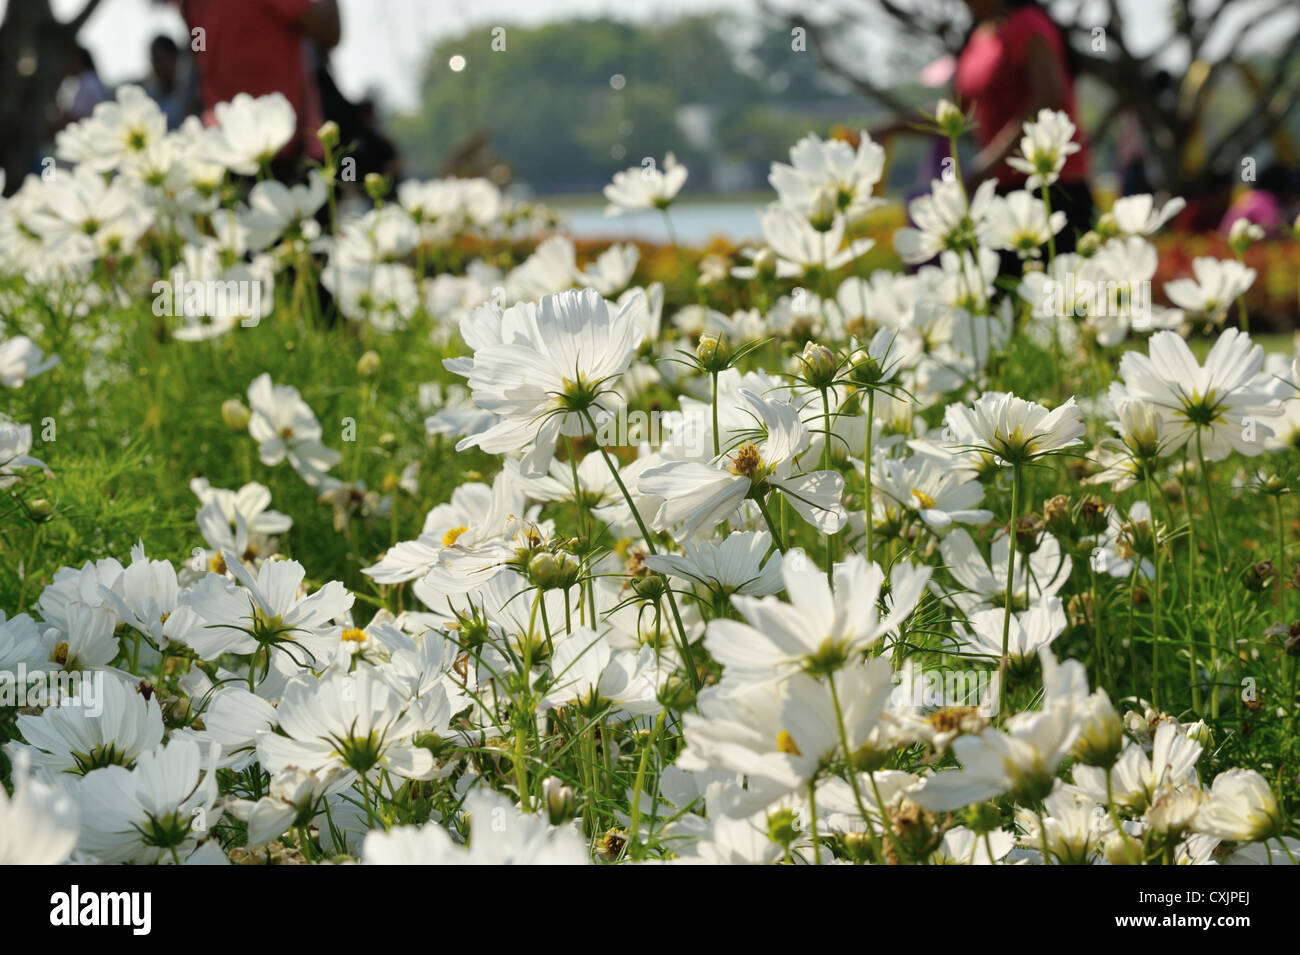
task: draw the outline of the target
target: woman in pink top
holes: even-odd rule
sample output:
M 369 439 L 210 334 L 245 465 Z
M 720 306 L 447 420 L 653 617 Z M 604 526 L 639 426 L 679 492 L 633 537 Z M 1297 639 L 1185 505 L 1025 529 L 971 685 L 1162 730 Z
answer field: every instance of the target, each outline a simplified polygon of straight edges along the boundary
M 1007 165 L 1005 159 L 1017 150 L 1025 120 L 1034 118 L 1042 108 L 1064 111 L 1078 127 L 1071 54 L 1063 32 L 1040 5 L 1032 0 L 965 0 L 975 23 L 957 63 L 955 90 L 963 108 L 974 107 L 980 149 L 970 174 L 974 182 L 996 176 L 1000 193 L 1024 188 L 1026 176 Z M 1087 182 L 1089 156 L 1086 142 L 1081 133 L 1076 136 L 1083 148 L 1068 158 L 1058 183 L 1051 190 L 1052 209 L 1067 212 L 1070 224 L 1056 240 L 1057 251 L 1073 251 L 1077 234 L 1091 228 L 1094 207 Z

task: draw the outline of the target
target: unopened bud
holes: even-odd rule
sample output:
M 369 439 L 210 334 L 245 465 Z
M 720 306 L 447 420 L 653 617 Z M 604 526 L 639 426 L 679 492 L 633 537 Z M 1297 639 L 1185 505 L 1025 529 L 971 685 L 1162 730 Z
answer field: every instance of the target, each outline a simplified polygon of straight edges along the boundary
M 242 431 L 246 429 L 251 418 L 251 411 L 238 399 L 232 398 L 223 402 L 221 406 L 221 414 L 223 422 L 233 431 Z

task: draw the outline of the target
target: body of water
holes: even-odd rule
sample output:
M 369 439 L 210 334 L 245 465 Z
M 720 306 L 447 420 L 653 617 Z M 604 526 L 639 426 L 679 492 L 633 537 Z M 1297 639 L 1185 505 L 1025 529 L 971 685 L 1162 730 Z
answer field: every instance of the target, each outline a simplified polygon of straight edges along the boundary
M 676 203 L 668 211 L 678 241 L 687 245 L 702 245 L 717 235 L 736 243 L 761 240 L 762 232 L 759 216 L 762 203 L 713 200 L 705 200 Z M 614 216 L 605 216 L 604 205 L 568 205 L 562 201 L 548 204 L 562 214 L 572 235 L 583 239 L 640 240 L 666 244 L 670 239 L 663 213 L 655 210 L 629 212 Z

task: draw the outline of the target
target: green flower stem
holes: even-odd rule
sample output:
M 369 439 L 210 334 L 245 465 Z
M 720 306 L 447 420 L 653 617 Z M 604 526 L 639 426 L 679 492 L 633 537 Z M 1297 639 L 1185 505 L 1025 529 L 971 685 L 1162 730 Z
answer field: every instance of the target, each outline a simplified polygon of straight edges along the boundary
M 865 557 L 869 563 L 873 561 L 873 481 L 871 469 L 872 461 L 872 444 L 874 425 L 874 389 L 868 389 L 864 466 L 864 506 L 865 528 Z
M 1238 635 L 1235 609 L 1230 599 L 1226 599 L 1223 584 L 1224 565 L 1222 555 L 1221 538 L 1210 480 L 1209 472 L 1203 452 L 1203 429 L 1197 428 L 1197 451 L 1215 547 L 1216 572 L 1213 576 L 1219 583 L 1220 600 L 1225 606 L 1228 613 L 1233 653 L 1238 645 Z M 1218 640 L 1212 636 L 1211 648 L 1212 656 L 1212 693 L 1210 703 L 1211 717 L 1217 720 L 1219 713 L 1219 695 L 1217 686 L 1219 663 L 1219 653 Z
M 627 504 L 641 533 L 647 549 L 652 555 L 657 553 L 652 537 L 623 480 L 618 468 L 603 445 L 597 442 L 597 447 Z M 697 691 L 700 687 L 700 679 L 673 592 L 665 576 L 664 579 L 665 588 L 680 638 L 678 646 L 692 686 Z M 594 433 L 598 430 L 589 410 L 583 409 L 582 414 Z
M 1012 464 L 1012 479 L 1011 513 L 1008 529 L 1009 540 L 1008 563 L 1004 601 L 1004 613 L 1001 654 L 999 662 L 999 706 L 997 716 L 997 722 L 1000 727 L 1004 719 L 1007 674 L 1009 663 L 1009 627 L 1013 601 L 1014 570 L 1017 548 L 1016 527 L 1019 503 L 1019 465 Z
M 654 750 L 659 735 L 662 731 L 667 713 L 666 708 L 658 716 L 651 730 L 645 745 L 642 751 L 634 784 L 631 806 L 631 818 L 629 830 L 629 837 L 632 844 L 639 844 L 640 798 L 643 791 L 649 755 Z

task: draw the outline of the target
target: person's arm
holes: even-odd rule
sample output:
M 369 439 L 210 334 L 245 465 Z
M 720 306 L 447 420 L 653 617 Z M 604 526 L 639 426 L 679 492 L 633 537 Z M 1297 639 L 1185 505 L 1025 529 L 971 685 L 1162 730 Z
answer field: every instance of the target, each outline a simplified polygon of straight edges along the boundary
M 1035 117 L 1041 109 L 1065 110 L 1067 94 L 1061 67 L 1044 38 L 1037 34 L 1029 39 L 1026 51 L 1026 81 L 1030 96 L 1019 116 L 1005 124 L 976 157 L 970 176 L 977 182 L 987 177 L 1002 164 L 1017 146 L 1022 135 L 1024 121 Z
M 337 0 L 314 0 L 303 12 L 298 22 L 303 33 L 308 37 L 318 42 L 326 49 L 331 49 L 339 43 L 341 36 L 341 21 Z

